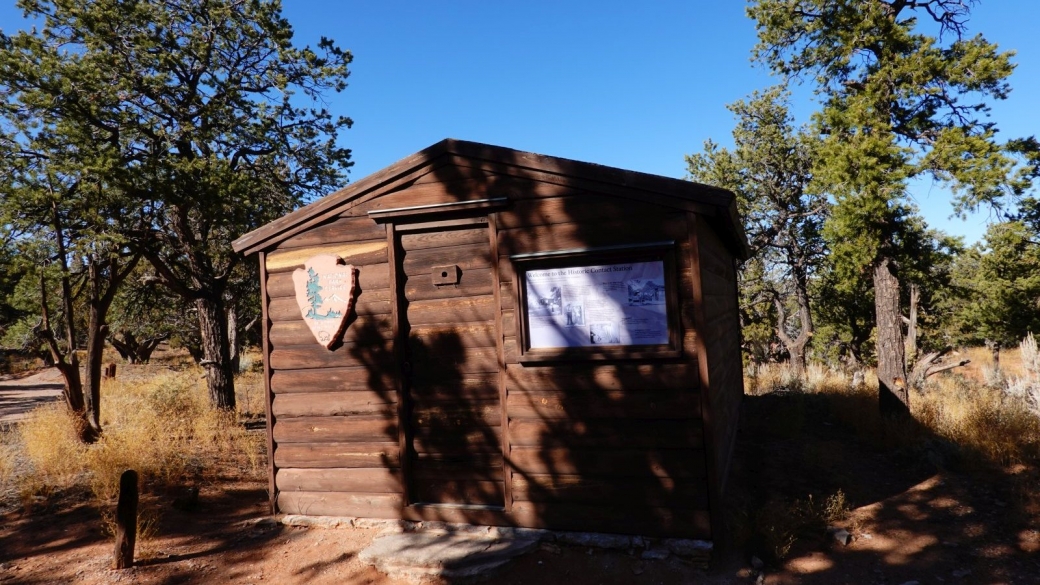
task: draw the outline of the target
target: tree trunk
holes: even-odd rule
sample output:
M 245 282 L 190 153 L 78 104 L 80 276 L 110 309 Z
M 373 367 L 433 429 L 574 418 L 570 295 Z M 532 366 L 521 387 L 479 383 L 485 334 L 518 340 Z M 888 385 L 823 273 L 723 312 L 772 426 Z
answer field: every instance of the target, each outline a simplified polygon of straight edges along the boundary
M 107 328 L 103 323 L 103 317 L 99 315 L 96 307 L 91 307 L 89 313 L 86 354 L 86 384 L 83 394 L 85 399 L 86 415 L 86 422 L 91 428 L 91 435 L 96 438 L 101 435 L 100 414 L 100 393 L 103 363 L 103 353 Z
M 230 360 L 232 372 L 237 373 L 240 369 L 240 358 L 241 342 L 238 333 L 238 328 L 237 319 L 238 315 L 236 305 L 233 299 L 226 299 L 227 307 L 227 331 L 229 342 Z
M 803 297 L 798 299 L 799 304 L 800 330 L 799 335 L 794 338 L 787 334 L 786 328 L 787 314 L 782 302 L 777 296 L 774 301 L 778 315 L 777 335 L 781 342 L 787 350 L 789 355 L 789 366 L 793 373 L 799 378 L 803 377 L 806 365 L 805 350 L 812 334 L 812 327 L 808 304 L 802 305 Z
M 901 321 L 898 278 L 894 271 L 893 260 L 889 258 L 881 258 L 873 269 L 873 281 L 875 292 L 876 330 L 876 348 L 878 360 L 879 406 L 883 414 L 909 414 L 909 395 L 906 381 L 904 343 L 901 327 Z
M 917 341 L 917 336 L 918 308 L 920 300 L 920 288 L 916 283 L 910 285 L 910 297 L 909 316 L 907 320 L 907 331 L 905 345 L 905 368 L 907 371 L 911 370 L 917 359 L 918 352 Z
M 236 405 L 235 401 L 234 382 L 228 339 L 227 322 L 223 301 L 220 295 L 210 295 L 196 299 L 196 303 L 200 325 L 200 333 L 203 355 L 201 363 L 205 369 L 211 402 L 216 407 L 226 410 L 234 410 Z

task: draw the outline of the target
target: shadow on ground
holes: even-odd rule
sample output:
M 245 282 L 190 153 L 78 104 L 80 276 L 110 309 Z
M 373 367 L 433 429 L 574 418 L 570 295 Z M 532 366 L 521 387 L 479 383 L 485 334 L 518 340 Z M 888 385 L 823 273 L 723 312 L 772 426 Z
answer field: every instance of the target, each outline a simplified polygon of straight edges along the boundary
M 785 393 L 746 397 L 730 494 L 730 514 L 734 533 L 747 558 L 754 554 L 767 562 L 765 584 L 984 582 L 1029 583 L 1040 571 L 1040 502 L 1036 497 L 1037 468 L 1021 465 L 1010 469 L 978 468 L 971 455 L 912 422 L 884 423 L 877 414 L 876 396 Z M 842 546 L 829 533 L 822 517 L 828 498 L 841 493 L 852 512 L 847 519 L 833 523 L 851 533 L 852 542 Z

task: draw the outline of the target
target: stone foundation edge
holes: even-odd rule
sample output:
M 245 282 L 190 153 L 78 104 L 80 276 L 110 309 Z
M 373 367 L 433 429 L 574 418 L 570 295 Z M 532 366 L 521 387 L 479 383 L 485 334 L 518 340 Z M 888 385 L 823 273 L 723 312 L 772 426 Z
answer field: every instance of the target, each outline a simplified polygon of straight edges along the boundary
M 692 539 L 658 538 L 600 533 L 560 531 L 541 529 L 460 524 L 437 521 L 414 521 L 348 517 L 316 516 L 288 514 L 254 520 L 253 523 L 280 524 L 287 526 L 334 529 L 342 528 L 370 529 L 385 532 L 423 532 L 468 535 L 485 538 L 519 538 L 535 540 L 545 543 L 615 550 L 638 551 L 643 559 L 664 559 L 673 554 L 705 569 L 710 561 L 713 545 L 711 541 Z

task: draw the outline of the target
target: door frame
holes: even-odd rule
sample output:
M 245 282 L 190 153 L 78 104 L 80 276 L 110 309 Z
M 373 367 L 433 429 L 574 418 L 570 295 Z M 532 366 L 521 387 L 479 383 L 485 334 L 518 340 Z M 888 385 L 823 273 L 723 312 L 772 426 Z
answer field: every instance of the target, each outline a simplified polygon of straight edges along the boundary
M 508 463 L 508 416 L 506 410 L 505 363 L 503 342 L 501 284 L 499 264 L 497 224 L 494 210 L 509 202 L 504 198 L 471 202 L 459 202 L 467 205 L 463 209 L 453 204 L 433 209 L 428 206 L 369 212 L 377 222 L 381 219 L 387 223 L 387 245 L 390 276 L 392 337 L 394 341 L 395 378 L 398 397 L 398 431 L 403 507 L 421 512 L 426 507 L 507 511 L 512 507 L 511 484 L 511 467 Z M 503 482 L 503 507 L 471 504 L 451 504 L 420 502 L 416 500 L 413 486 L 411 409 L 410 366 L 408 351 L 408 342 L 404 320 L 407 316 L 402 304 L 404 279 L 400 235 L 408 232 L 480 225 L 487 225 L 492 269 L 492 291 L 496 310 L 494 321 L 498 367 L 498 386 L 501 416 L 500 436 Z M 421 208 L 424 213 L 413 213 Z

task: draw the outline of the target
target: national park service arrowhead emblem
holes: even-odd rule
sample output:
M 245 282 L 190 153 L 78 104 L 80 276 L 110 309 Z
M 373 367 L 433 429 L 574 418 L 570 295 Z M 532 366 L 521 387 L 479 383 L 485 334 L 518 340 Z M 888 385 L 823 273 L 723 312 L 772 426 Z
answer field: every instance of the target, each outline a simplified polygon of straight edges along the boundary
M 298 304 L 303 318 L 319 343 L 328 350 L 338 340 L 344 331 L 346 322 L 353 305 L 356 282 L 355 268 L 351 265 L 344 265 L 339 257 L 327 254 L 313 256 L 305 262 L 304 267 L 296 269 L 292 275 Z

